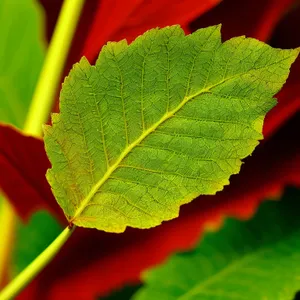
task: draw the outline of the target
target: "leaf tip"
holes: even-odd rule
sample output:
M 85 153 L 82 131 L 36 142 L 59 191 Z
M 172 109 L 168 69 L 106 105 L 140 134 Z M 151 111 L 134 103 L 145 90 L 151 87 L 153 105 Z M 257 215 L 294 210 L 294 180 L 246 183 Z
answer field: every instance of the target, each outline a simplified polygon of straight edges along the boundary
M 300 52 L 300 47 L 296 47 L 298 48 L 292 49 L 294 50 L 295 58 L 295 60 L 298 56 Z
M 220 23 L 215 25 L 216 29 L 218 29 L 220 32 L 222 28 L 222 23 Z
M 88 60 L 85 56 L 82 56 L 82 57 L 79 62 L 78 64 L 82 66 L 85 66 L 90 67 L 91 66 L 89 61 Z

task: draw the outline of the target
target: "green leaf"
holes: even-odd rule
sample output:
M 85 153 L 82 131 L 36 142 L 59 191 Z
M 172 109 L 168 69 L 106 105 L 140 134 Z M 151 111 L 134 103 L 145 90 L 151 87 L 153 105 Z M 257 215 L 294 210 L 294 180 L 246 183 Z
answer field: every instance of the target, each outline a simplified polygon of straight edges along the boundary
M 226 300 L 236 299 L 252 300 L 256 299 L 267 300 L 291 300 L 300 288 L 300 220 L 299 216 L 300 202 L 300 191 L 294 190 L 289 190 L 281 201 L 264 202 L 256 216 L 251 220 L 247 222 L 232 220 L 227 220 L 224 227 L 218 233 L 208 233 L 195 250 L 174 255 L 164 264 L 144 274 L 146 285 L 131 299 L 138 300 L 156 299 L 165 300 L 190 300 L 194 299 L 209 300 L 221 299 Z
M 16 233 L 18 238 L 15 241 L 14 249 L 13 254 L 13 275 L 16 275 L 27 267 L 39 254 L 43 252 L 56 237 L 61 233 L 62 229 L 58 223 L 55 218 L 45 211 L 39 211 L 32 215 L 28 224 L 24 224 L 18 223 Z
M 0 53 L 0 100 L 1 104 L 0 115 L 0 121 L 10 123 L 22 128 L 36 83 L 42 64 L 44 57 L 44 49 L 41 37 L 41 15 L 36 2 L 31 0 L 14 1 L 8 0 L 2 0 L 0 3 L 0 38 L 1 42 Z
M 66 79 L 61 92 L 60 113 L 52 116 L 52 126 L 44 127 L 46 150 L 52 164 L 52 169 L 48 170 L 47 178 L 58 201 L 69 221 L 79 226 L 90 227 L 113 232 L 123 232 L 126 227 L 149 228 L 178 216 L 180 205 L 187 203 L 201 194 L 214 194 L 228 184 L 230 175 L 240 172 L 241 160 L 252 152 L 262 137 L 263 116 L 276 104 L 273 96 L 282 86 L 288 75 L 290 66 L 300 50 L 284 50 L 274 49 L 256 40 L 240 37 L 221 43 L 220 26 L 207 27 L 185 37 L 179 25 L 148 31 L 128 46 L 125 40 L 118 43 L 108 43 L 102 50 L 94 67 L 84 58 L 76 64 Z

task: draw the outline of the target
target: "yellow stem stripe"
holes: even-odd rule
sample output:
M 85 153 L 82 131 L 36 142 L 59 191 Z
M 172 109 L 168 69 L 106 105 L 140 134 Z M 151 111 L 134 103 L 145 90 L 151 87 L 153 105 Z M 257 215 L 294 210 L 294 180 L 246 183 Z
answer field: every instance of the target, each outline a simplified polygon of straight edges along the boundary
M 1 241 L 0 254 L 0 288 L 4 282 L 4 278 L 5 272 L 9 264 L 10 256 L 13 245 L 14 232 L 15 226 L 15 213 L 10 203 L 0 194 L 0 200 L 2 203 L 0 210 L 0 223 L 2 227 Z

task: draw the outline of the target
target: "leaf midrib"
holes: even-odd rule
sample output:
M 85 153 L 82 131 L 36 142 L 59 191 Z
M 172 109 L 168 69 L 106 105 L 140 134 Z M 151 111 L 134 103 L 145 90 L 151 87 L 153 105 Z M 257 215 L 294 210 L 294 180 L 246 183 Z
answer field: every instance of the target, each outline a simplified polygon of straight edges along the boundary
M 198 92 L 190 96 L 184 98 L 183 100 L 177 107 L 163 115 L 163 116 L 159 121 L 155 123 L 145 131 L 143 133 L 140 137 L 133 142 L 126 148 L 124 150 L 120 155 L 116 162 L 108 168 L 106 172 L 100 180 L 94 185 L 89 193 L 82 202 L 76 211 L 73 218 L 71 218 L 70 223 L 74 222 L 80 215 L 85 208 L 88 203 L 98 191 L 101 186 L 108 180 L 110 176 L 119 166 L 125 157 L 138 145 L 153 132 L 163 123 L 167 120 L 171 118 L 175 114 L 189 101 L 202 94 L 207 93 L 213 88 L 233 78 L 228 78 L 206 88 L 202 89 Z
M 178 300 L 182 300 L 189 299 L 190 296 L 196 295 L 202 291 L 208 286 L 213 283 L 217 281 L 221 278 L 234 271 L 238 269 L 245 264 L 250 262 L 256 259 L 262 254 L 266 253 L 272 250 L 271 248 L 264 248 L 259 250 L 245 256 L 241 259 L 235 262 L 231 263 L 224 268 L 219 271 L 218 272 L 202 282 L 198 284 L 192 288 L 184 294 L 179 297 Z
M 221 278 L 234 271 L 241 268 L 244 265 L 250 262 L 252 262 L 260 258 L 267 253 L 276 251 L 276 246 L 281 244 L 292 240 L 300 234 L 300 230 L 295 230 L 290 233 L 285 237 L 284 237 L 270 245 L 263 245 L 263 247 L 252 251 L 251 253 L 248 253 L 232 262 L 229 262 L 229 264 L 213 275 L 198 284 L 197 284 L 184 294 L 179 297 L 178 300 L 186 300 L 190 299 L 190 296 L 194 296 L 202 292 L 200 291 L 205 291 L 205 287 L 206 287 L 213 283 L 217 281 Z

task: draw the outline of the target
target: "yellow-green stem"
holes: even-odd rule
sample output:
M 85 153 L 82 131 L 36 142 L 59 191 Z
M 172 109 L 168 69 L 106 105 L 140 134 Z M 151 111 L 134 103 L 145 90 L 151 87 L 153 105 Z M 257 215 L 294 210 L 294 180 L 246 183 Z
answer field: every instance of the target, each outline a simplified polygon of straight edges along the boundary
M 12 299 L 43 269 L 54 257 L 71 235 L 75 228 L 75 226 L 71 227 L 73 228 L 68 227 L 64 229 L 64 230 L 45 250 L 29 265 L 9 284 L 1 291 L 0 296 L 0 300 L 7 300 Z
M 12 243 L 15 225 L 15 216 L 14 211 L 11 205 L 5 198 L 0 195 L 0 201 L 2 201 L 0 217 L 0 223 L 2 227 L 1 239 L 0 254 L 0 288 L 3 284 L 4 276 L 8 274 L 6 274 L 5 269 L 8 264 L 9 259 L 9 255 L 12 247 Z
M 40 136 L 42 132 L 42 124 L 48 121 L 50 111 L 52 108 L 57 89 L 75 31 L 83 6 L 85 0 L 64 0 L 62 8 L 47 53 L 43 67 L 38 81 L 24 126 L 24 132 L 29 135 Z M 10 299 L 16 295 L 47 265 L 73 232 L 67 227 L 56 240 L 5 288 L 0 293 L 0 300 Z M 9 227 L 7 232 L 12 232 L 15 217 L 12 209 L 7 209 L 6 216 L 10 220 L 6 223 Z M 8 256 L 3 254 L 4 260 Z M 5 203 L 6 207 L 9 208 L 8 203 Z
M 49 46 L 43 67 L 35 90 L 30 108 L 27 117 L 24 128 L 25 132 L 31 135 L 39 136 L 42 131 L 42 124 L 48 120 L 50 112 L 52 108 L 53 102 L 65 63 L 74 34 L 80 15 L 85 0 L 65 0 L 62 7 L 60 15 L 55 28 L 51 42 Z

